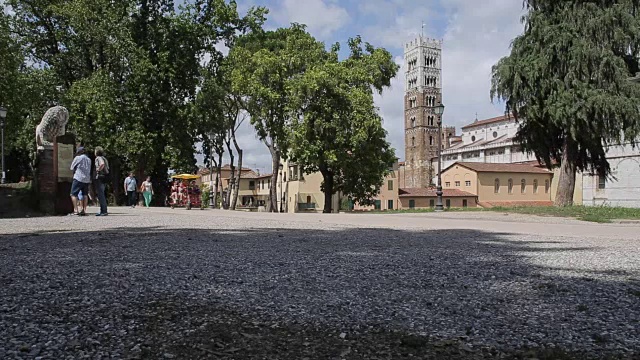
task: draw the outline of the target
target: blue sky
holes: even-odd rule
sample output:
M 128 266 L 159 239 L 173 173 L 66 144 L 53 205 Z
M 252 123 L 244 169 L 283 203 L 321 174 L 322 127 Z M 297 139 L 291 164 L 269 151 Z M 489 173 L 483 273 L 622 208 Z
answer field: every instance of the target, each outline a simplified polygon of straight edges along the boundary
M 459 128 L 475 120 L 476 112 L 479 119 L 501 115 L 504 110 L 501 104 L 492 104 L 489 96 L 491 67 L 502 57 L 508 54 L 511 40 L 522 32 L 522 2 L 517 0 L 364 0 L 240 0 L 238 4 L 240 12 L 244 12 L 251 6 L 266 6 L 269 10 L 267 28 L 283 27 L 293 22 L 306 24 L 310 33 L 327 44 L 338 42 L 344 44 L 349 37 L 360 35 L 375 46 L 384 47 L 392 53 L 397 63 L 403 65 L 403 44 L 420 34 L 422 22 L 425 22 L 424 35 L 443 40 L 443 101 L 446 106 L 444 123 Z M 404 66 L 390 88 L 381 96 L 376 96 L 376 101 L 388 132 L 388 139 L 396 150 L 397 156 L 404 160 L 404 139 L 403 116 Z M 245 165 L 267 173 L 271 171 L 268 150 L 256 139 L 251 127 L 247 124 L 241 128 L 239 140 L 245 154 Z

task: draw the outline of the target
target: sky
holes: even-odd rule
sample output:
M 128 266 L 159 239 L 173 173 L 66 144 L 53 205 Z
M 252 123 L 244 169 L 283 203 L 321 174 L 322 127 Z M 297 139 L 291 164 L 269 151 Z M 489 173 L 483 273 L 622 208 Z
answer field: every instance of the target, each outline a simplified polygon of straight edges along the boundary
M 294 22 L 306 24 L 308 30 L 313 36 L 329 45 L 337 41 L 346 46 L 347 39 L 358 35 L 375 46 L 385 48 L 392 53 L 396 62 L 402 66 L 391 87 L 380 96 L 376 95 L 375 100 L 384 121 L 384 126 L 388 132 L 388 140 L 396 150 L 397 156 L 404 161 L 404 138 L 403 111 L 404 81 L 403 45 L 420 34 L 424 23 L 424 36 L 443 40 L 443 102 L 446 108 L 443 118 L 444 125 L 457 127 L 458 134 L 460 127 L 479 119 L 494 117 L 504 113 L 504 105 L 490 102 L 490 83 L 491 67 L 501 58 L 509 54 L 512 39 L 523 32 L 523 26 L 520 19 L 523 14 L 522 1 L 516 0 L 338 0 L 240 0 L 238 9 L 243 13 L 251 6 L 265 6 L 271 11 L 267 16 L 267 28 L 285 27 Z M 239 144 L 244 150 L 244 166 L 256 169 L 263 173 L 272 172 L 269 151 L 257 138 L 248 121 L 241 128 L 238 136 Z

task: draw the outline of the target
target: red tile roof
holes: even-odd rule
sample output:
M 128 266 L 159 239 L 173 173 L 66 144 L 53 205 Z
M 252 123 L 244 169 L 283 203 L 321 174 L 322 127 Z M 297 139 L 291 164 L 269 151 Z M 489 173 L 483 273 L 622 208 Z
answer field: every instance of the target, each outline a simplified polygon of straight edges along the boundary
M 436 187 L 430 187 L 428 188 L 403 188 L 399 189 L 399 197 L 436 197 Z M 443 189 L 443 197 L 476 197 L 476 195 L 463 191 L 456 189 Z
M 266 173 L 268 174 L 264 174 L 258 175 L 257 179 L 271 178 L 272 177 L 272 173 Z
M 496 117 L 482 120 L 478 120 L 468 125 L 462 127 L 461 129 L 464 130 L 466 129 L 475 127 L 494 123 L 504 121 L 510 119 L 514 119 L 513 115 L 504 115 Z
M 462 166 L 474 171 L 479 172 L 502 173 L 530 173 L 551 174 L 551 172 L 545 169 L 540 167 L 527 164 L 499 163 L 491 163 L 469 162 L 456 162 L 447 168 L 445 171 L 456 165 Z

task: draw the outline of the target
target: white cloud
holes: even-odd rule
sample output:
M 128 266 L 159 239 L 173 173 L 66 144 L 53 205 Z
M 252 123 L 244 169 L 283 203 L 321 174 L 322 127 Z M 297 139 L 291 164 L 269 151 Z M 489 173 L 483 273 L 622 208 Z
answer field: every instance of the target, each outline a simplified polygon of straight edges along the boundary
M 346 9 L 342 8 L 333 1 L 315 0 L 305 0 L 304 2 L 297 0 L 281 0 L 278 6 L 274 7 L 268 16 L 272 18 L 282 26 L 286 26 L 293 22 L 306 24 L 309 32 L 320 39 L 325 39 L 349 22 L 350 17 Z

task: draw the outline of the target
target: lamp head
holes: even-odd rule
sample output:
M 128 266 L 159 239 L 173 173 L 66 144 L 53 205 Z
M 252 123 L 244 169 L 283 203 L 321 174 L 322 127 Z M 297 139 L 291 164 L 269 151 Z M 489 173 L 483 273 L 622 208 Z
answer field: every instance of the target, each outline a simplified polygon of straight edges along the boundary
M 444 104 L 440 103 L 442 104 L 440 104 L 434 108 L 434 111 L 436 115 L 441 116 L 444 112 L 445 108 Z
M 0 119 L 2 119 L 6 118 L 7 110 L 6 108 L 2 107 L 0 107 Z

